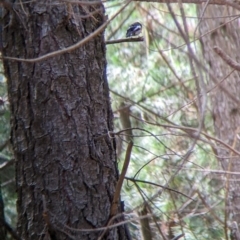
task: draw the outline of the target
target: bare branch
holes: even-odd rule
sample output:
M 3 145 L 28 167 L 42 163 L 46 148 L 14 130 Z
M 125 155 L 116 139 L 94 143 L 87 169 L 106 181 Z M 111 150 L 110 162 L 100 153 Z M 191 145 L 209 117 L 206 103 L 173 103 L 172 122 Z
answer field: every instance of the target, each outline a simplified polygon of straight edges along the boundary
M 182 3 L 193 4 L 200 4 L 207 3 L 211 5 L 225 5 L 230 6 L 236 9 L 240 10 L 240 6 L 236 3 L 232 2 L 228 0 L 209 0 L 211 1 L 205 0 L 183 0 Z M 139 2 L 146 2 L 150 3 L 151 2 L 162 3 L 166 3 L 166 0 L 134 0 L 132 1 Z M 179 1 L 177 0 L 168 0 L 167 2 L 171 4 L 172 3 L 176 3 Z
M 144 38 L 142 37 L 139 37 L 135 38 L 128 38 L 113 40 L 109 40 L 104 43 L 108 44 L 113 44 L 125 42 L 143 42 L 144 40 Z
M 5 162 L 1 164 L 0 165 L 0 171 L 1 171 L 8 167 L 13 165 L 15 163 L 14 159 L 9 160 L 6 158 L 5 160 L 4 158 Z M 0 157 L 1 160 L 3 160 L 3 158 L 4 157 Z
M 195 201 L 194 199 L 186 195 L 185 194 L 178 191 L 170 188 L 166 186 L 159 184 L 158 184 L 151 182 L 143 180 L 132 178 L 126 177 L 124 178 L 133 182 L 140 182 L 156 186 L 163 188 L 167 190 L 172 191 L 179 194 L 183 195 L 183 196 L 192 200 Z
M 129 4 L 133 0 L 130 0 L 121 8 L 107 21 L 92 33 L 88 36 L 77 43 L 61 50 L 56 51 L 49 53 L 37 58 L 27 59 L 11 57 L 2 57 L 2 59 L 10 60 L 14 61 L 23 62 L 33 63 L 42 61 L 52 57 L 54 57 L 64 53 L 68 53 L 75 50 L 85 44 L 90 40 L 102 32 L 110 22 L 120 14 Z
M 105 227 L 96 228 L 92 229 L 78 229 L 70 227 L 64 224 L 60 223 L 58 219 L 56 219 L 59 223 L 63 225 L 66 229 L 76 232 L 95 232 L 107 230 L 115 228 L 120 226 L 131 222 L 134 221 L 141 219 L 152 217 L 152 215 L 150 214 L 147 215 L 139 217 L 134 217 L 133 219 L 129 219 L 124 221 L 119 222 L 115 224 L 109 225 Z M 119 215 L 114 216 L 113 218 L 116 219 L 116 216 L 118 217 L 122 217 L 123 214 L 119 214 Z M 56 216 L 54 215 L 49 211 L 50 214 L 54 217 Z
M 238 63 L 225 53 L 217 46 L 214 46 L 213 48 L 216 53 L 230 66 L 235 69 L 235 70 L 240 71 L 240 64 Z
M 133 143 L 131 140 L 128 145 L 125 157 L 123 168 L 121 174 L 117 183 L 117 184 L 113 200 L 110 213 L 112 217 L 113 216 L 117 214 L 118 205 L 120 197 L 120 194 L 124 178 L 126 174 L 130 160 L 132 148 L 133 147 Z

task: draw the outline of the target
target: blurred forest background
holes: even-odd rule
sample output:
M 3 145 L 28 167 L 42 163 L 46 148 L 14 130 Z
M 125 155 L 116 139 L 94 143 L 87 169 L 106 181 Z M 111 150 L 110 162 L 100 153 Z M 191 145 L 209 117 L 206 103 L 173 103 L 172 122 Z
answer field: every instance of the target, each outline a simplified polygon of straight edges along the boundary
M 240 26 L 238 5 L 226 3 L 225 6 L 208 5 L 209 1 L 201 5 L 177 3 L 173 4 L 133 1 L 109 24 L 105 32 L 108 65 L 107 72 L 111 95 L 112 107 L 114 112 L 119 172 L 121 170 L 129 140 L 133 139 L 134 147 L 121 194 L 125 206 L 126 218 L 131 215 L 130 231 L 133 239 L 185 239 L 189 240 L 218 239 L 240 239 L 238 234 L 240 195 L 239 177 L 240 137 L 240 112 L 239 105 L 240 97 L 239 58 Z M 6 220 L 13 228 L 16 224 L 14 164 L 9 138 L 10 134 L 10 116 L 8 106 L 6 81 L 2 74 L 0 85 L 0 131 L 1 137 L 0 145 L 1 153 L 0 157 L 1 197 L 4 203 L 4 211 Z M 143 25 L 143 41 L 108 44 L 109 40 L 124 39 L 129 25 L 137 21 Z M 117 12 L 123 5 L 125 1 L 108 1 L 104 4 L 109 17 Z

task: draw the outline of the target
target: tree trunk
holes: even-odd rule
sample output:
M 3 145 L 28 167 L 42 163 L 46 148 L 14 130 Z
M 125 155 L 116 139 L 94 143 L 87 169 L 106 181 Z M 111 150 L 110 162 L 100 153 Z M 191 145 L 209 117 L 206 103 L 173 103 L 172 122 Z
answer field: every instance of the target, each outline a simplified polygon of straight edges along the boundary
M 106 226 L 109 219 L 111 203 L 113 196 L 118 175 L 116 163 L 115 144 L 114 139 L 108 137 L 108 131 L 113 131 L 113 117 L 110 105 L 108 85 L 106 78 L 106 67 L 104 34 L 100 33 L 81 47 L 71 52 L 59 55 L 40 62 L 30 63 L 4 60 L 5 73 L 8 80 L 8 90 L 12 116 L 12 132 L 11 136 L 16 162 L 16 178 L 18 198 L 17 204 L 18 216 L 17 229 L 20 237 L 25 240 L 44 239 L 92 239 L 96 240 L 101 232 L 78 232 L 68 228 L 83 229 L 92 229 Z M 3 32 L 3 56 L 23 58 L 27 59 L 36 58 L 48 53 L 68 47 L 84 38 L 98 28 L 104 21 L 104 8 L 102 4 L 88 5 L 73 4 L 56 1 L 15 1 L 14 7 L 8 5 L 3 14 L 4 27 Z M 120 227 L 113 229 L 104 235 L 104 239 L 126 239 L 124 228 Z
M 206 19 L 202 19 L 199 27 L 201 35 L 216 28 L 216 30 L 206 35 L 202 39 L 203 53 L 205 59 L 209 65 L 210 72 L 214 75 L 218 82 L 226 77 L 233 69 L 222 60 L 213 50 L 213 46 L 218 46 L 235 61 L 239 62 L 239 44 L 240 40 L 239 19 L 238 19 L 223 26 L 219 26 L 228 22 L 232 18 L 223 18 L 226 16 L 234 16 L 239 13 L 231 8 L 216 6 L 208 6 L 203 16 Z M 235 71 L 210 94 L 212 103 L 212 111 L 215 129 L 217 137 L 231 146 L 238 151 L 240 151 L 240 142 L 238 139 L 240 119 L 240 110 L 239 106 L 240 96 L 240 83 L 239 72 Z M 227 177 L 229 181 L 226 185 L 226 191 L 229 190 L 227 211 L 231 225 L 235 225 L 234 222 L 238 223 L 238 229 L 240 226 L 240 183 L 238 175 L 229 175 Z M 222 145 L 217 149 L 218 157 L 224 170 L 237 172 L 240 171 L 240 157 L 227 149 L 225 149 Z M 212 87 L 217 83 L 209 76 L 209 86 Z M 203 8 L 199 8 L 200 17 Z

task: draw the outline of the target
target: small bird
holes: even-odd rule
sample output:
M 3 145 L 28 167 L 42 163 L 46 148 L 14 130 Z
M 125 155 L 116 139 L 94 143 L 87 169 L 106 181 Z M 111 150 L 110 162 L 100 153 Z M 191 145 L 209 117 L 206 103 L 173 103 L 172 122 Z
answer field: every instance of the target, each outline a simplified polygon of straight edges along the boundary
M 136 22 L 131 25 L 129 27 L 127 31 L 126 36 L 127 38 L 132 36 L 136 36 L 140 34 L 142 30 L 142 24 L 138 22 Z

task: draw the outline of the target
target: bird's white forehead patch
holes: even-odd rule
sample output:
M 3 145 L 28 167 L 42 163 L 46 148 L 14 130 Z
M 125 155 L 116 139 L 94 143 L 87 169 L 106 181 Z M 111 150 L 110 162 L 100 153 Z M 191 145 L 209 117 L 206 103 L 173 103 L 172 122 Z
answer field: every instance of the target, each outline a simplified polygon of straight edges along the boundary
M 137 27 L 136 25 L 134 29 L 136 30 L 136 31 L 141 29 L 141 26 L 137 25 Z

